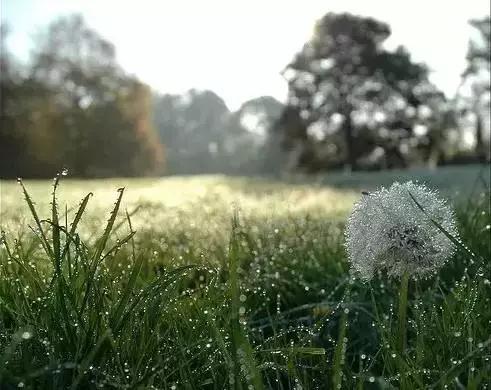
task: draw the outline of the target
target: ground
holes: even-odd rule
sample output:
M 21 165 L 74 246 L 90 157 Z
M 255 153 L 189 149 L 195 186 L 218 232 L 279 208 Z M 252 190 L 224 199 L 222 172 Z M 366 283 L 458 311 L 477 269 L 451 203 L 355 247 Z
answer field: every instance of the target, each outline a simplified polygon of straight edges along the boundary
M 286 179 L 247 178 L 216 176 L 174 177 L 155 179 L 74 180 L 63 176 L 57 190 L 57 207 L 53 214 L 51 182 L 47 181 L 23 181 L 29 197 L 25 200 L 20 183 L 1 181 L 0 223 L 6 243 L 0 250 L 0 366 L 0 384 L 31 388 L 225 388 L 404 388 L 443 387 L 484 388 L 491 379 L 489 357 L 490 292 L 489 281 L 489 165 L 425 170 L 346 174 L 336 173 L 314 177 L 290 177 Z M 438 275 L 426 280 L 410 281 L 407 330 L 408 346 L 402 354 L 395 348 L 399 281 L 381 275 L 368 284 L 352 278 L 346 258 L 343 233 L 345 220 L 362 191 L 372 191 L 379 186 L 412 179 L 421 181 L 440 191 L 456 209 L 460 231 L 464 245 Z M 39 213 L 39 227 L 28 204 Z M 86 205 L 82 198 L 92 191 Z M 72 231 L 71 223 L 80 220 Z

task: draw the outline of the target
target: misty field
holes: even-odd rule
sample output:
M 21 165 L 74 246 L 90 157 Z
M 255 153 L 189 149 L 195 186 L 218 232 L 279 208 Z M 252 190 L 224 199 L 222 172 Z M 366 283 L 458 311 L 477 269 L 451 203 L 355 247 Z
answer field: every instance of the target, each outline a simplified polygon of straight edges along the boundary
M 1 181 L 0 222 L 2 233 L 0 252 L 0 388 L 63 389 L 67 388 L 142 389 L 394 389 L 445 388 L 468 389 L 489 388 L 491 379 L 491 325 L 489 165 L 403 172 L 335 174 L 314 178 L 297 177 L 286 180 L 216 176 L 198 176 L 149 179 L 76 180 L 60 175 L 54 197 L 52 181 Z M 398 281 L 381 273 L 368 283 L 351 276 L 344 246 L 344 229 L 347 216 L 363 191 L 410 179 L 423 181 L 446 197 L 455 208 L 462 245 L 439 273 L 429 278 L 410 281 L 407 320 L 407 346 L 402 352 L 397 345 Z

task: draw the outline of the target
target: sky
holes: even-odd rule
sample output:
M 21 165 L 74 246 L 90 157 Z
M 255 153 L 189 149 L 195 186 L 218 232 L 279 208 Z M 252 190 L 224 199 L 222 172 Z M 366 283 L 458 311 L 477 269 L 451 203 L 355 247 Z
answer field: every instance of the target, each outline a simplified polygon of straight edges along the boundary
M 328 12 L 345 12 L 374 17 L 391 25 L 392 33 L 386 45 L 390 49 L 402 43 L 408 48 L 414 60 L 426 62 L 432 71 L 430 79 L 450 97 L 455 93 L 464 67 L 468 41 L 472 33 L 467 20 L 489 14 L 490 6 L 488 0 L 398 0 L 302 0 L 96 0 L 0 0 L 1 23 L 7 22 L 11 31 L 7 44 L 20 59 L 27 59 L 35 34 L 56 17 L 73 13 L 81 13 L 88 24 L 115 45 L 118 61 L 122 67 L 162 93 L 183 93 L 192 88 L 213 90 L 224 99 L 229 108 L 234 110 L 247 100 L 264 95 L 271 95 L 281 101 L 286 99 L 287 85 L 280 73 L 311 35 L 315 21 Z

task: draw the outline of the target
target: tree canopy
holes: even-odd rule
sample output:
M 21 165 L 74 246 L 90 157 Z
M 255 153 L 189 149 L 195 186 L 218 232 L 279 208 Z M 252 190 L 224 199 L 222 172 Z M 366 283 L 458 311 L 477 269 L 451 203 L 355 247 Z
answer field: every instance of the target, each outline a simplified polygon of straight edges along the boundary
M 158 141 L 151 119 L 151 90 L 132 76 L 126 74 L 116 63 L 114 46 L 87 26 L 80 15 L 62 18 L 52 23 L 38 39 L 29 64 L 20 74 L 7 50 L 2 51 L 2 129 L 0 135 L 0 155 L 9 162 L 1 167 L 1 177 L 29 176 L 39 177 L 52 176 L 63 168 L 67 168 L 76 176 L 130 176 L 161 173 L 163 166 L 163 147 Z
M 272 97 L 264 96 L 245 102 L 236 112 L 231 112 L 220 97 L 211 91 L 191 90 L 182 95 L 158 94 L 154 97 L 154 122 L 162 141 L 166 146 L 168 172 L 172 174 L 221 173 L 260 173 L 264 168 L 264 146 L 269 128 L 281 111 L 283 105 Z
M 425 102 L 439 98 L 442 102 L 446 99 L 428 80 L 428 69 L 424 64 L 414 63 L 405 47 L 400 46 L 394 51 L 387 51 L 383 45 L 391 33 L 389 25 L 374 19 L 347 14 L 328 13 L 317 22 L 313 36 L 286 67 L 283 74 L 289 85 L 289 92 L 287 106 L 275 127 L 276 132 L 286 148 L 290 149 L 293 160 L 290 164 L 311 171 L 343 166 L 354 169 L 382 158 L 385 167 L 406 166 L 411 158 L 408 150 L 416 145 L 410 145 L 410 141 L 414 136 L 414 125 L 438 114 L 439 107 L 429 107 Z M 423 114 L 419 113 L 422 107 L 427 108 Z M 424 143 L 428 143 L 426 131 Z M 417 144 L 423 140 L 413 140 Z
M 475 144 L 474 153 L 479 161 L 489 161 L 491 153 L 489 149 L 490 141 L 489 137 L 490 119 L 491 64 L 491 20 L 489 16 L 479 19 L 470 20 L 470 24 L 474 29 L 475 35 L 469 42 L 467 54 L 467 65 L 465 70 L 462 75 L 462 82 L 463 86 L 467 87 L 468 92 L 461 95 L 463 102 L 463 114 L 469 113 L 473 116 L 473 120 L 475 136 Z M 485 126 L 489 130 L 485 135 Z

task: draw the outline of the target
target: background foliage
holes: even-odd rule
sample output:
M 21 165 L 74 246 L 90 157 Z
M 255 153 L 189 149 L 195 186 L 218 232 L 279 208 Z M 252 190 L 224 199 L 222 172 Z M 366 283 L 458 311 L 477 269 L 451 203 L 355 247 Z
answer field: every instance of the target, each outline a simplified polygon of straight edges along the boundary
M 384 45 L 391 33 L 390 26 L 378 20 L 349 14 L 328 13 L 319 19 L 310 38 L 282 72 L 290 89 L 285 105 L 266 95 L 244 103 L 236 112 L 231 112 L 221 98 L 212 91 L 191 90 L 182 95 L 159 94 L 118 66 L 113 45 L 88 26 L 81 16 L 75 15 L 54 21 L 36 39 L 36 44 L 28 63 L 21 63 L 12 56 L 4 43 L 9 28 L 2 26 L 1 81 L 0 177 L 49 177 L 66 166 L 75 177 L 94 177 L 205 173 L 254 174 L 278 174 L 297 171 L 314 172 L 338 169 L 358 170 L 440 165 L 457 162 L 489 161 L 490 103 L 489 17 L 471 21 L 476 33 L 469 43 L 466 68 L 457 95 L 448 98 L 428 80 L 429 71 L 424 63 L 415 63 L 404 46 L 388 51 Z

